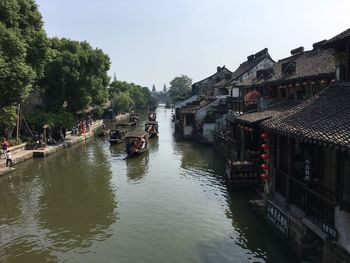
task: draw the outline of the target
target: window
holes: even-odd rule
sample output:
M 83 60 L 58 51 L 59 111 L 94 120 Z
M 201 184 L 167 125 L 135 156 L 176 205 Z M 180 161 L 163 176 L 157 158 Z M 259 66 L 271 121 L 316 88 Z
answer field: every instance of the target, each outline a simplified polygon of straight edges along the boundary
M 343 208 L 345 207 L 347 211 L 350 211 L 350 157 L 348 156 L 344 157 L 342 160 L 341 167 L 341 171 L 340 176 L 341 176 L 343 180 L 342 187 L 342 194 Z
M 288 63 L 283 63 L 282 66 L 282 75 L 285 76 L 290 75 L 296 72 L 296 63 L 294 62 L 286 62 Z
M 278 139 L 279 146 L 278 149 L 278 157 L 277 155 L 278 161 L 278 169 L 286 173 L 288 173 L 288 138 L 285 136 L 279 136 Z
M 185 119 L 186 117 L 186 126 L 192 126 L 194 122 L 194 115 L 192 114 L 186 114 Z
M 319 168 L 320 168 L 319 173 L 320 186 L 327 191 L 336 192 L 337 167 L 336 164 L 337 164 L 336 155 L 337 155 L 336 150 L 329 148 L 322 147 L 321 149 L 320 147 L 321 152 Z M 314 178 L 314 183 L 317 183 L 317 177 Z

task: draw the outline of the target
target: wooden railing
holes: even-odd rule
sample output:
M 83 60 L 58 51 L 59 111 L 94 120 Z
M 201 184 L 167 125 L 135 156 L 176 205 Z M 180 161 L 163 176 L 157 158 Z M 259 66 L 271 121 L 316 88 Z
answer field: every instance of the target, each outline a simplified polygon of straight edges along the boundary
M 287 195 L 287 174 L 279 170 L 276 170 L 275 181 L 275 191 L 282 195 L 282 196 L 286 197 Z

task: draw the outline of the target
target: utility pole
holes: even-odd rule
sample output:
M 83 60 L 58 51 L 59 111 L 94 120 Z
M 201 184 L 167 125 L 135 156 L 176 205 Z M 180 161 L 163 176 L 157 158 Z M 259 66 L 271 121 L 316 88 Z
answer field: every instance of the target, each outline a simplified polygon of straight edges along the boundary
M 17 123 L 16 136 L 17 141 L 19 139 L 20 131 L 19 133 L 20 129 L 20 103 L 18 103 L 17 114 Z

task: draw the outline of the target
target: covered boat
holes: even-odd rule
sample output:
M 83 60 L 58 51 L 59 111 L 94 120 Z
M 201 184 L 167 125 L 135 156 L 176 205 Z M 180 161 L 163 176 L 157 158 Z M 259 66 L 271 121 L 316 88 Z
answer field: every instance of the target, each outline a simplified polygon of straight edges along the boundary
M 119 127 L 121 128 L 113 129 L 115 130 L 110 130 L 109 135 L 109 140 L 110 144 L 115 144 L 123 142 L 125 139 L 126 134 L 127 136 L 128 130 L 125 128 Z
M 126 142 L 126 146 L 127 158 L 140 154 L 144 152 L 148 149 L 148 142 L 149 136 L 148 132 L 142 131 L 135 131 L 128 133 L 125 137 Z
M 156 113 L 154 112 L 149 112 L 148 115 L 148 121 L 156 121 Z
M 145 127 L 145 131 L 148 132 L 150 137 L 153 137 L 158 136 L 158 122 L 156 121 L 148 121 L 147 123 L 146 121 Z
M 129 120 L 131 123 L 135 123 L 139 121 L 140 117 L 141 116 L 137 113 L 133 112 L 131 114 L 130 112 Z

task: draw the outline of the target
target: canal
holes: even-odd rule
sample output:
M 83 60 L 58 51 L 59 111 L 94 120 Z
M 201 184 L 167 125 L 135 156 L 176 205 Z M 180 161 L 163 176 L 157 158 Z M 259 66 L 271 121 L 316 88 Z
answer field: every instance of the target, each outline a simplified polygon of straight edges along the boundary
M 158 108 L 156 117 L 159 122 L 160 138 L 151 140 L 149 151 L 141 156 L 133 159 L 125 160 L 124 145 L 110 146 L 108 140 L 97 138 L 86 144 L 81 144 L 42 159 L 33 159 L 17 165 L 11 180 L 6 176 L 0 179 L 0 262 L 85 262 L 252 262 L 296 262 L 294 255 L 267 227 L 263 221 L 255 215 L 248 205 L 248 200 L 253 197 L 253 193 L 246 191 L 228 192 L 224 178 L 224 162 L 211 148 L 191 142 L 174 139 L 170 109 Z

